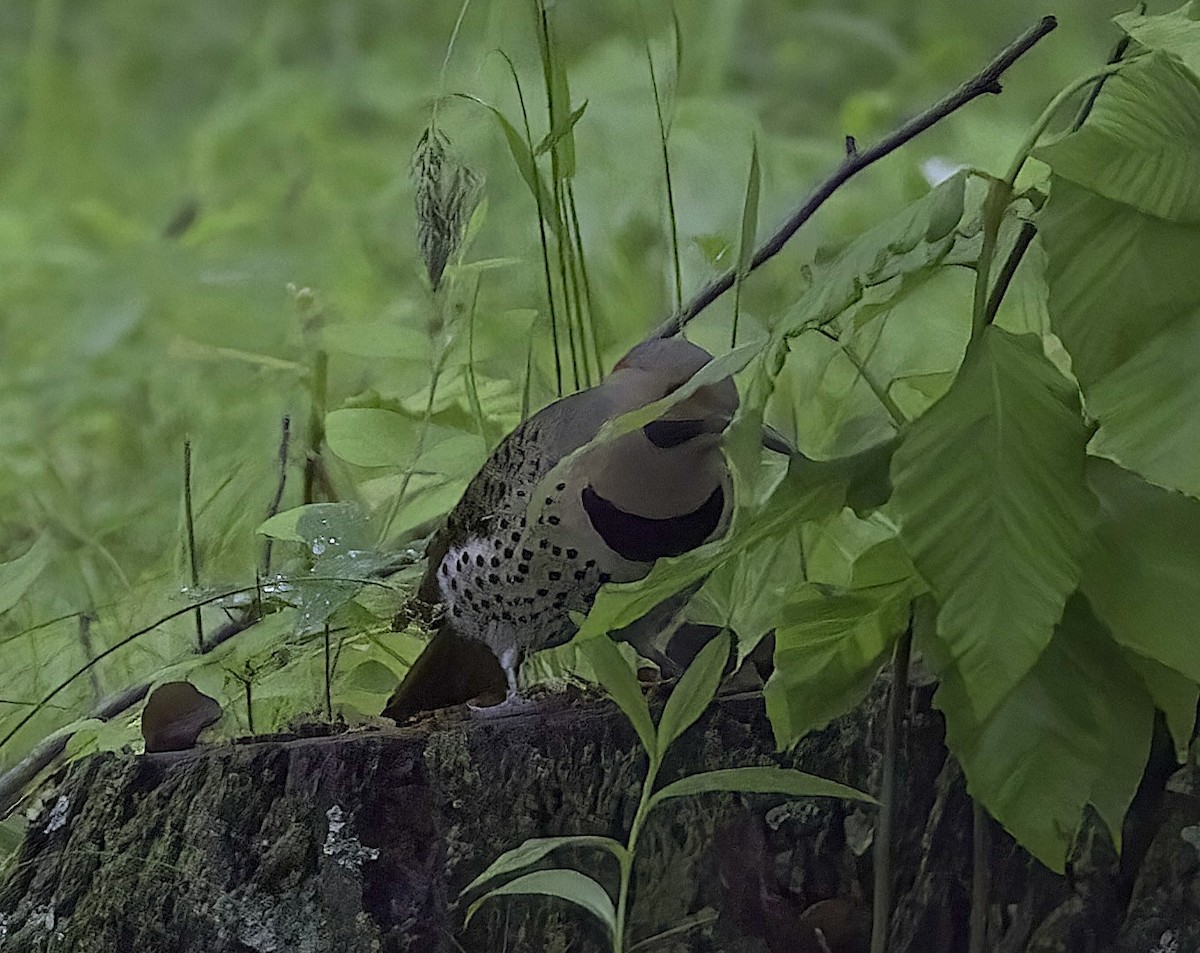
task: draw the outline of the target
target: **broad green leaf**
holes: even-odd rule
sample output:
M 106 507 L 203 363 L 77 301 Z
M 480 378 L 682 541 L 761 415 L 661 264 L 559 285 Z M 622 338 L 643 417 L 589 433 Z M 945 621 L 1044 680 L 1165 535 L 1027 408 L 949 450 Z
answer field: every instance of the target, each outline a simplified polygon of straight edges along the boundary
M 48 564 L 53 548 L 49 535 L 43 535 L 21 556 L 0 565 L 0 614 L 7 612 L 21 599 Z
M 1155 53 L 1129 64 L 1107 80 L 1082 128 L 1034 151 L 1034 156 L 1050 165 L 1055 173 L 1099 194 L 1165 220 L 1193 224 L 1200 222 L 1200 81 L 1194 73 L 1164 53 Z
M 1085 562 L 1081 586 L 1099 619 L 1105 623 L 1119 643 L 1182 674 L 1193 682 L 1200 682 L 1200 619 L 1197 614 L 1200 595 L 1200 501 L 1155 487 L 1108 461 L 1093 458 L 1088 461 L 1088 480 L 1102 505 L 1096 543 Z
M 1079 581 L 1087 524 L 1094 505 L 1083 476 L 1087 435 L 1075 390 L 1045 358 L 1040 339 L 1030 335 L 1015 336 L 992 326 L 973 344 L 951 391 L 912 426 L 893 459 L 893 507 L 905 546 L 940 606 L 937 629 L 962 677 L 977 717 L 985 717 L 1031 668 L 1048 643 L 1066 600 Z
M 1071 356 L 1073 372 L 1087 394 L 1096 381 L 1131 358 L 1150 338 L 1177 318 L 1193 313 L 1200 298 L 1200 270 L 1194 266 L 1200 258 L 1200 227 L 1171 223 L 1098 196 L 1058 176 L 1052 178 L 1051 196 L 1039 220 L 1041 238 L 1047 253 L 1052 328 Z
M 326 439 L 332 451 L 348 463 L 365 467 L 389 466 L 404 469 L 413 464 L 423 424 L 420 420 L 384 408 L 347 408 L 331 412 L 326 418 Z M 477 469 L 485 459 L 484 443 L 478 435 L 432 424 L 427 429 L 422 453 L 417 462 L 423 471 L 452 472 Z
M 876 391 L 886 394 L 909 420 L 918 416 L 945 392 L 962 360 L 969 336 L 973 275 L 965 268 L 927 268 L 923 265 L 911 275 L 891 279 L 886 286 L 871 286 L 829 328 L 840 329 L 836 342 L 814 332 L 789 340 L 788 366 L 773 405 L 790 404 L 789 416 L 796 420 L 798 445 L 807 453 L 819 458 L 840 457 L 893 438 L 897 425 Z M 912 386 L 912 380 L 923 381 L 925 386 Z
M 861 700 L 890 656 L 896 636 L 903 630 L 908 618 L 908 605 L 914 593 L 914 582 L 900 582 L 869 589 L 827 595 L 814 585 L 801 588 L 798 599 L 784 610 L 775 634 L 774 670 L 764 689 L 766 708 L 779 749 L 789 748 L 809 732 L 823 727 Z
M 1200 699 L 1200 686 L 1174 670 L 1158 662 L 1130 650 L 1126 649 L 1124 657 L 1129 666 L 1141 677 L 1142 683 L 1158 710 L 1162 712 L 1174 743 L 1177 760 L 1181 763 L 1187 763 L 1189 748 L 1197 722 L 1197 704 Z
M 1176 56 L 1195 72 L 1200 73 L 1200 23 L 1196 19 L 1197 11 L 1195 3 L 1189 2 L 1169 14 L 1148 16 L 1131 11 L 1115 16 L 1113 21 L 1140 44 L 1150 50 L 1161 50 Z
M 663 755 L 674 741 L 697 720 L 713 699 L 719 686 L 724 668 L 730 656 L 731 640 L 727 631 L 723 631 L 707 643 L 695 657 L 674 688 L 666 704 L 658 726 L 658 754 Z
M 634 670 L 613 641 L 603 635 L 578 643 L 581 650 L 589 661 L 598 680 L 632 724 L 644 748 L 653 759 L 658 753 L 655 729 L 650 715 L 648 705 Z
M 871 796 L 843 784 L 796 770 L 774 766 L 755 766 L 711 771 L 687 776 L 662 788 L 651 797 L 647 810 L 652 810 L 667 799 L 713 792 L 730 792 L 786 795 L 790 797 L 828 797 L 876 803 Z
M 348 321 L 325 325 L 321 329 L 321 339 L 327 350 L 371 358 L 397 358 L 428 364 L 431 359 L 431 342 L 428 334 L 416 328 L 404 326 L 393 320 L 372 322 Z
M 355 666 L 340 683 L 348 689 L 362 691 L 374 694 L 389 694 L 397 688 L 399 682 L 397 674 L 386 665 L 376 659 L 368 659 Z
M 529 839 L 517 847 L 507 851 L 490 864 L 487 868 L 460 892 L 460 896 L 464 896 L 501 876 L 517 872 L 538 862 L 559 848 L 597 848 L 607 851 L 620 861 L 627 855 L 626 848 L 614 839 L 601 836 L 573 835 Z
M 560 898 L 581 907 L 599 919 L 611 936 L 615 929 L 616 914 L 612 901 L 603 887 L 595 880 L 577 871 L 570 869 L 552 869 L 537 871 L 517 878 L 502 886 L 490 891 L 469 906 L 466 917 L 467 924 L 484 902 L 494 897 L 520 895 L 540 895 Z
M 1100 421 L 1100 428 L 1089 445 L 1090 453 L 1108 458 L 1162 487 L 1200 497 L 1200 376 L 1200 312 L 1174 322 L 1150 339 L 1133 357 L 1096 382 L 1088 392 L 1086 402 L 1089 413 Z
M 371 538 L 370 516 L 357 504 L 349 502 L 308 504 L 279 513 L 262 523 L 258 529 L 258 533 L 277 539 L 300 542 L 309 546 L 314 556 L 366 548 Z
M 980 718 L 955 667 L 937 672 L 943 681 L 934 702 L 946 715 L 948 746 L 963 765 L 970 791 L 1040 862 L 1061 873 L 1087 803 L 1094 805 L 1119 846 L 1123 818 L 1140 780 L 1148 758 L 1155 707 L 1139 678 L 1080 596 L 1069 601 L 1062 621 L 1044 652 L 1022 681 L 987 715 Z

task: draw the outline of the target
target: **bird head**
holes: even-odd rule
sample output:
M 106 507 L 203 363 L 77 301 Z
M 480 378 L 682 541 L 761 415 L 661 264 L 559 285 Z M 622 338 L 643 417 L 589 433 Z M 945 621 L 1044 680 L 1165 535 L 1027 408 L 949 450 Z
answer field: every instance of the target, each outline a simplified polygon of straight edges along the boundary
M 713 358 L 706 350 L 680 337 L 647 340 L 634 347 L 617 363 L 609 380 L 619 384 L 636 408 L 667 397 L 686 383 Z M 719 435 L 729 423 L 738 407 L 738 393 L 732 379 L 727 377 L 718 382 L 700 387 L 695 393 L 671 406 L 661 417 L 644 428 L 651 441 L 660 446 L 671 446 L 703 434 Z

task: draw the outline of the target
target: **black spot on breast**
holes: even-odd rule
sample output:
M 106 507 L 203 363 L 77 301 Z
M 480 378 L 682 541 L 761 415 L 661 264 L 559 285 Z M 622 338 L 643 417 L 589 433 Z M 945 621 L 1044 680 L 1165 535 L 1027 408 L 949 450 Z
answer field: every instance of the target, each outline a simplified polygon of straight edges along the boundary
M 493 556 L 490 561 L 490 565 L 494 568 L 498 568 L 501 562 L 499 557 Z
M 578 555 L 578 551 L 573 548 L 567 548 L 566 551 L 566 558 L 574 560 Z
M 562 574 L 560 571 L 552 570 L 548 574 L 548 578 L 552 581 L 560 581 Z
M 551 515 L 547 517 L 547 521 L 550 525 L 555 526 L 559 525 L 560 521 L 560 517 Z
M 527 561 L 532 559 L 534 554 L 532 550 L 528 549 L 522 549 L 521 554 L 521 558 Z
M 679 555 L 698 547 L 717 529 L 724 507 L 724 492 L 720 486 L 716 487 L 705 502 L 692 512 L 665 519 L 653 519 L 624 511 L 589 487 L 582 490 L 583 507 L 593 527 L 610 548 L 625 559 L 637 562 L 651 562 L 660 557 Z

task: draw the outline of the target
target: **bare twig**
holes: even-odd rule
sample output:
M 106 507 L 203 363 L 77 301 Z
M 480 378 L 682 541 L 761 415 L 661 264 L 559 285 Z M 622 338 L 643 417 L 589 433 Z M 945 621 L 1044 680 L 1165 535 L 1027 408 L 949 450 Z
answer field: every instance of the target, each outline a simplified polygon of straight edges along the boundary
M 184 439 L 184 501 L 186 534 L 190 567 L 191 584 L 193 592 L 199 591 L 199 575 L 195 539 L 191 473 L 192 467 L 191 439 Z M 204 638 L 201 609 L 197 604 L 194 613 L 197 652 L 203 652 Z
M 286 415 L 282 419 L 282 430 L 278 454 L 279 474 L 275 493 L 268 508 L 266 519 L 270 519 L 278 513 L 286 486 L 288 460 L 290 441 L 290 416 Z M 273 539 L 267 536 L 263 545 L 262 554 L 260 561 L 260 576 L 264 577 L 269 576 L 271 566 Z
M 800 227 L 848 180 L 980 96 L 1001 93 L 1000 78 L 1014 63 L 1057 26 L 1056 18 L 1047 16 L 1019 37 L 976 76 L 949 95 L 902 125 L 874 146 L 848 155 L 838 168 L 756 251 L 749 270 L 755 270 L 779 253 Z M 657 327 L 650 338 L 671 337 L 733 286 L 737 269 L 729 269 L 702 289 L 680 313 L 673 315 Z
M 332 722 L 333 718 L 331 696 L 331 683 L 332 671 L 331 660 L 330 627 L 327 621 L 323 631 L 324 647 L 324 694 L 327 719 Z

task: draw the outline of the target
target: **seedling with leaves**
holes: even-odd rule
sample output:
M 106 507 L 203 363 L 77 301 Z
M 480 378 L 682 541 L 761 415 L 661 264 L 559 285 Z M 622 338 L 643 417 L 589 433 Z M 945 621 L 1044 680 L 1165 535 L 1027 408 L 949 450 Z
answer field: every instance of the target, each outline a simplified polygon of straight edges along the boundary
M 783 767 L 757 766 L 716 770 L 690 775 L 657 789 L 658 775 L 670 746 L 695 722 L 714 699 L 730 654 L 731 638 L 724 630 L 701 650 L 675 686 L 655 727 L 645 696 L 631 665 L 612 640 L 602 636 L 585 641 L 582 648 L 597 678 L 632 725 L 649 760 L 639 800 L 625 843 L 608 837 L 581 835 L 531 839 L 502 855 L 463 890 L 463 897 L 537 864 L 553 852 L 563 848 L 597 848 L 607 852 L 617 861 L 619 877 L 615 904 L 611 893 L 597 879 L 572 868 L 541 869 L 526 873 L 489 890 L 471 903 L 466 914 L 468 922 L 485 901 L 500 896 L 529 895 L 556 896 L 580 907 L 603 922 L 615 953 L 627 950 L 631 884 L 638 841 L 651 812 L 666 801 L 680 797 L 715 792 L 730 792 L 783 795 L 790 797 L 831 797 L 875 803 L 870 796 L 840 783 Z

